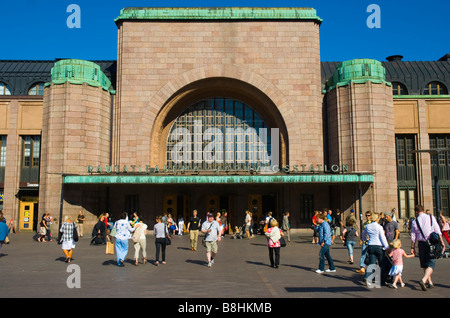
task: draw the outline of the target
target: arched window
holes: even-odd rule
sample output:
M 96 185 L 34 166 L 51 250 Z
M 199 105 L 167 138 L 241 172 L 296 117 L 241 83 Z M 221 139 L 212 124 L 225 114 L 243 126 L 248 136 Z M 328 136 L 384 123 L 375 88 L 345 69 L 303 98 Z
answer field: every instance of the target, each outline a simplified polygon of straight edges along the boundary
M 28 95 L 43 95 L 44 91 L 44 83 L 40 82 L 42 83 L 38 83 L 34 84 L 30 89 L 29 88 Z
M 198 102 L 190 106 L 176 119 L 171 128 L 167 139 L 166 156 L 168 168 L 184 168 L 204 170 L 220 169 L 222 171 L 240 169 L 270 167 L 271 141 L 270 130 L 260 116 L 249 106 L 237 100 L 226 98 L 209 98 Z
M 406 86 L 402 84 L 397 82 L 394 82 L 392 83 L 393 95 L 408 95 L 408 92 Z
M 0 82 L 0 95 L 11 95 L 11 91 L 9 86 L 6 84 L 2 82 Z
M 446 86 L 439 82 L 431 82 L 427 84 L 424 90 L 424 95 L 447 95 L 448 93 Z

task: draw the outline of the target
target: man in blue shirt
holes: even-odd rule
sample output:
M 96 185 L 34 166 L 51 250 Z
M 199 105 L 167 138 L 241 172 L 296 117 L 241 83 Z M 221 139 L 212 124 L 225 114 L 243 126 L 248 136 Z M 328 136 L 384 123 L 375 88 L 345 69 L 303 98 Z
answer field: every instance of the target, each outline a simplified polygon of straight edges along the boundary
M 316 271 L 316 273 L 323 273 L 325 264 L 325 257 L 327 260 L 330 268 L 325 271 L 327 272 L 336 272 L 334 265 L 333 260 L 330 254 L 330 247 L 332 242 L 331 239 L 331 229 L 329 224 L 326 220 L 326 215 L 318 215 L 317 220 L 319 224 L 319 243 L 318 243 L 321 247 L 319 254 L 320 259 L 319 263 L 319 267 Z

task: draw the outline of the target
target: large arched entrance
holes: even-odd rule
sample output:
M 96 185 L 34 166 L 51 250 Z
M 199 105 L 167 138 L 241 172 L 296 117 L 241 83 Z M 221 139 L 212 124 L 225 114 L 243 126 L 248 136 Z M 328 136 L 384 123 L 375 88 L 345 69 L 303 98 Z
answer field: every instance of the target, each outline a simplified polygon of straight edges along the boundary
M 269 97 L 257 88 L 240 80 L 229 78 L 218 77 L 203 79 L 192 83 L 186 86 L 175 93 L 171 97 L 160 110 L 154 122 L 151 135 L 151 146 L 150 161 L 151 165 L 163 166 L 167 164 L 167 142 L 171 130 L 177 119 L 184 116 L 190 107 L 195 107 L 199 108 L 202 102 L 209 105 L 209 110 L 227 118 L 226 111 L 231 112 L 230 103 L 232 103 L 233 111 L 250 109 L 252 113 L 257 115 L 257 121 L 264 124 L 264 127 L 268 129 L 277 128 L 279 132 L 279 145 L 278 154 L 280 166 L 289 164 L 288 147 L 288 135 L 286 126 L 283 118 L 277 107 Z M 246 121 L 237 113 L 230 114 L 229 118 L 234 118 L 234 123 Z M 263 128 L 263 126 L 255 122 L 255 127 L 259 133 L 259 128 Z M 216 110 L 216 107 L 225 107 L 221 112 Z M 206 119 L 207 111 L 205 108 L 203 119 Z M 252 125 L 242 125 L 241 128 L 249 127 Z M 213 109 L 210 101 L 214 101 Z M 205 123 L 203 127 L 207 126 Z
M 281 167 L 288 164 L 288 136 L 286 126 L 279 110 L 272 100 L 259 89 L 243 81 L 230 78 L 217 77 L 199 80 L 184 87 L 171 96 L 157 115 L 153 126 L 151 138 L 151 165 L 192 175 L 199 174 L 218 175 L 232 173 L 237 169 L 245 171 L 253 170 L 257 173 L 261 168 L 269 166 L 274 163 L 270 159 L 277 157 L 277 165 Z M 188 218 L 193 209 L 197 209 L 202 217 L 208 212 L 228 212 L 228 219 L 230 223 L 239 225 L 243 219 L 247 209 L 253 212 L 256 228 L 260 219 L 270 210 L 276 210 L 279 204 L 280 188 L 272 185 L 220 185 L 206 184 L 196 185 L 166 185 L 162 191 L 163 212 L 169 213 Z

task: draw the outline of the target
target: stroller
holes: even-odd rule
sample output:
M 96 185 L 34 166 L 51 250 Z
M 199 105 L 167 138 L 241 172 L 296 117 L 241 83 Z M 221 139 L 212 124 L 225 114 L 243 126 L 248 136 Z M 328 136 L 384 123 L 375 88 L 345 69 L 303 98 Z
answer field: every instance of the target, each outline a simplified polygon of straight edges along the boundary
M 236 226 L 233 234 L 231 238 L 234 239 L 243 239 L 244 234 L 243 229 L 243 227 L 242 226 L 238 228 L 237 226 Z
M 381 285 L 391 284 L 394 280 L 392 276 L 389 275 L 390 271 L 392 267 L 392 259 L 389 255 L 391 249 L 389 248 L 390 249 L 386 250 L 382 261 L 380 265 L 381 271 Z

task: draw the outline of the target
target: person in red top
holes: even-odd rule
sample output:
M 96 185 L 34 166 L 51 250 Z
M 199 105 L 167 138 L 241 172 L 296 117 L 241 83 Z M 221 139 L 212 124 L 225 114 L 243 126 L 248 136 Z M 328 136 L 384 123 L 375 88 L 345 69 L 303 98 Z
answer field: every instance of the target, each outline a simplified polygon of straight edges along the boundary
M 403 257 L 410 258 L 414 257 L 414 254 L 407 255 L 405 251 L 401 247 L 401 242 L 399 239 L 395 239 L 392 243 L 394 247 L 388 256 L 392 258 L 392 267 L 389 273 L 389 276 L 393 276 L 394 280 L 392 284 L 386 284 L 392 288 L 397 288 L 397 282 L 400 282 L 401 287 L 404 287 L 405 285 L 402 280 L 403 262 Z
M 316 211 L 315 210 L 314 215 L 312 218 L 312 228 L 314 232 L 313 233 L 313 238 L 312 243 L 314 244 L 318 244 L 318 227 L 317 216 L 319 213 L 320 212 Z

